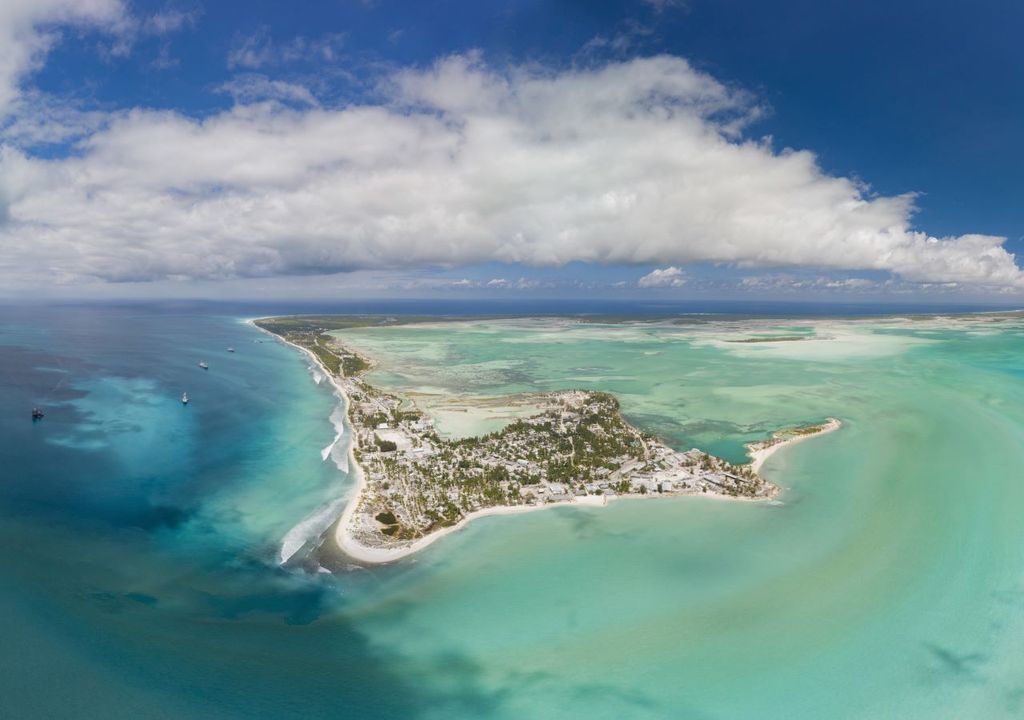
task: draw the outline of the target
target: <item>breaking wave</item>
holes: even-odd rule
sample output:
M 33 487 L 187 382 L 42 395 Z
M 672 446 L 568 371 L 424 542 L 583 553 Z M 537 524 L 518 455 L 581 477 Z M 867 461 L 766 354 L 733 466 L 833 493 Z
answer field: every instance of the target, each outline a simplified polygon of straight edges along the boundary
M 294 558 L 323 534 L 340 515 L 349 498 L 347 493 L 339 491 L 339 497 L 321 506 L 289 530 L 282 539 L 279 551 L 279 564 L 284 565 Z M 329 418 L 335 430 L 335 435 L 331 442 L 321 450 L 321 459 L 324 463 L 330 458 L 341 472 L 349 474 L 348 445 L 345 441 L 346 405 L 345 397 L 335 392 L 338 401 Z M 316 384 L 320 384 L 327 378 L 314 363 L 307 366 L 312 378 Z
M 282 540 L 279 552 L 279 564 L 285 564 L 304 548 L 309 543 L 319 538 L 340 515 L 347 498 L 343 496 L 319 508 L 291 529 Z
M 339 470 L 348 473 L 348 457 L 347 448 L 342 444 L 339 446 L 340 441 L 345 437 L 345 409 L 343 403 L 339 403 L 335 408 L 330 417 L 330 420 L 335 429 L 335 435 L 331 443 L 324 447 L 321 451 L 321 457 L 322 461 L 326 461 L 329 457 L 334 461 Z
M 321 384 L 325 378 L 324 374 L 320 370 L 316 365 L 310 363 L 307 367 L 314 381 L 317 385 Z

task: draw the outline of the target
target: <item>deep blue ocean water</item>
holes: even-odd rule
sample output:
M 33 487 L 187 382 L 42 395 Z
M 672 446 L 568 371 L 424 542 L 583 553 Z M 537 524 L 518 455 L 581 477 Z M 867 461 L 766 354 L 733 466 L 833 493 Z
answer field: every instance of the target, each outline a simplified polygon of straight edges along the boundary
M 50 308 L 4 308 L 0 337 L 0 528 L 4 550 L 0 557 L 0 703 L 5 717 L 252 717 L 329 717 L 340 699 L 355 710 L 399 706 L 413 695 L 393 692 L 398 684 L 362 645 L 361 637 L 329 610 L 346 601 L 334 582 L 277 567 L 277 553 L 282 535 L 320 505 L 343 494 L 347 479 L 316 452 L 334 436 L 328 418 L 336 404 L 329 391 L 312 383 L 301 356 L 239 322 L 239 316 L 162 308 L 65 306 Z M 345 669 L 358 670 L 359 688 L 346 689 Z M 33 424 L 28 411 L 35 405 L 45 408 L 46 418 Z M 184 390 L 191 396 L 187 407 L 179 401 Z

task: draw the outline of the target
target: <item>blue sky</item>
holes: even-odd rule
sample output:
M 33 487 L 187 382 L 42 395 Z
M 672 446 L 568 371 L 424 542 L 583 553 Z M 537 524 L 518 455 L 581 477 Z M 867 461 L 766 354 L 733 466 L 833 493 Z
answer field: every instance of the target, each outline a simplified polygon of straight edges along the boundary
M 987 299 L 1010 302 L 1024 285 L 1014 254 L 1024 249 L 1021 121 L 1024 117 L 1024 63 L 1014 32 L 1024 25 L 1024 5 L 1008 2 L 742 2 L 735 0 L 596 2 L 119 2 L 115 0 L 11 0 L 0 16 L 0 178 L 0 242 L 12 249 L 0 264 L 0 293 L 15 295 L 43 282 L 57 294 L 99 296 L 569 295 L 691 297 Z

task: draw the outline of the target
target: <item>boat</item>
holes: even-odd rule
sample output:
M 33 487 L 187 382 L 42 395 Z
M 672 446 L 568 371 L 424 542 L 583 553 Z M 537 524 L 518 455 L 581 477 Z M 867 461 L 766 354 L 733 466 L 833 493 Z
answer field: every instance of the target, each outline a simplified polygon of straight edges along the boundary
M 199 367 L 205 370 L 208 370 L 209 368 L 208 364 L 206 362 L 200 361 L 198 364 Z
M 183 405 L 187 405 L 189 401 L 186 391 L 185 393 L 184 391 L 181 397 L 181 401 Z
M 227 350 L 227 352 L 234 353 L 235 351 L 236 350 L 232 347 L 228 347 Z
M 44 413 L 38 408 L 33 408 L 32 413 L 32 420 L 38 420 L 44 418 Z

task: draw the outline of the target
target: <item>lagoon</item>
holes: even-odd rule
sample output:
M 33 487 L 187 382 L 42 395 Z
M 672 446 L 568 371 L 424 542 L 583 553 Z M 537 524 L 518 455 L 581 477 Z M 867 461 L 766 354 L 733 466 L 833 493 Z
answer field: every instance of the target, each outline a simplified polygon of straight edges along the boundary
M 397 565 L 330 574 L 279 566 L 281 545 L 295 527 L 346 495 L 349 479 L 322 451 L 334 441 L 337 402 L 297 351 L 267 340 L 230 313 L 84 308 L 9 312 L 0 335 L 5 481 L 0 492 L 0 528 L 8 550 L 2 560 L 3 692 L 15 716 L 79 717 L 728 718 L 1010 718 L 1023 713 L 1024 487 L 1024 322 L 1016 317 L 710 318 L 682 323 L 657 320 L 601 323 L 570 318 L 479 319 L 343 331 L 345 341 L 380 361 L 369 382 L 443 405 L 453 396 L 492 397 L 579 387 L 616 393 L 626 419 L 679 448 L 698 447 L 733 460 L 776 428 L 839 417 L 842 430 L 781 450 L 761 470 L 784 489 L 781 505 L 678 498 L 484 518 Z M 34 426 L 19 409 L 44 404 L 48 416 Z M 183 389 L 193 400 L 185 410 L 177 399 Z M 779 342 L 732 342 L 775 335 Z

